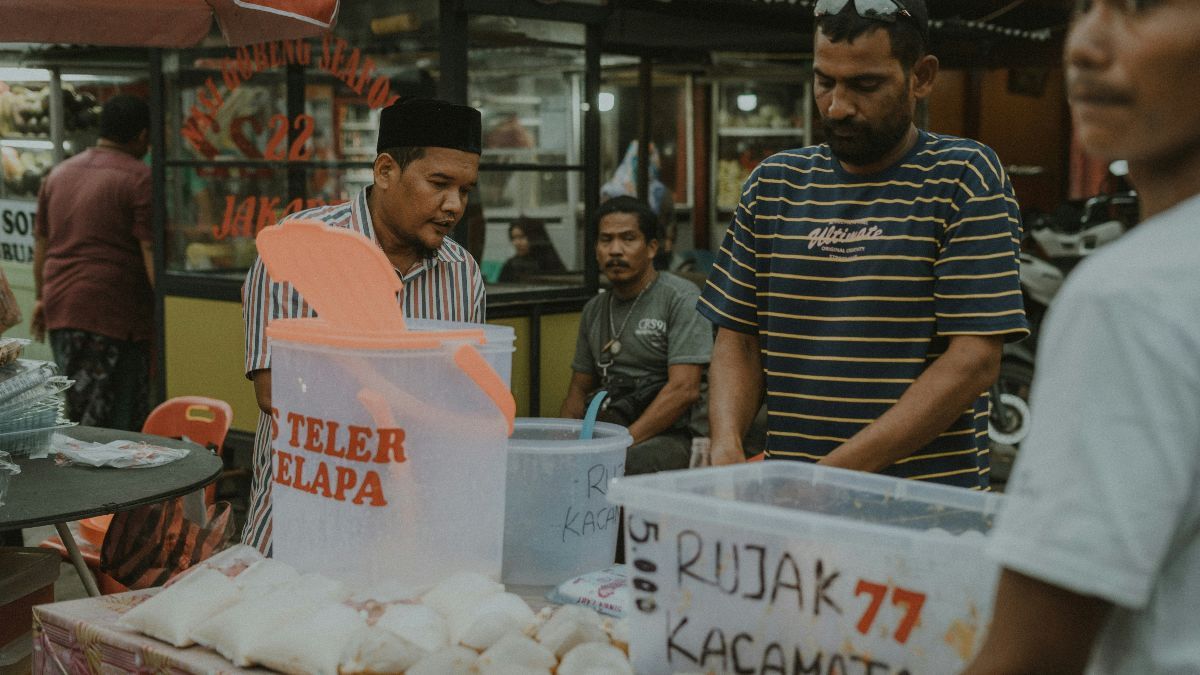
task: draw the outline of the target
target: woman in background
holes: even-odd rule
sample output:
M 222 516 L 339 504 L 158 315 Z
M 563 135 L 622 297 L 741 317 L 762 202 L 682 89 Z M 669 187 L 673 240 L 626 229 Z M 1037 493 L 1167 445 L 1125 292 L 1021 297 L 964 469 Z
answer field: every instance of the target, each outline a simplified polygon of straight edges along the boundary
M 540 274 L 564 273 L 566 269 L 549 238 L 543 220 L 520 216 L 509 224 L 509 236 L 516 254 L 505 263 L 498 278 L 501 283 L 522 281 L 527 277 Z

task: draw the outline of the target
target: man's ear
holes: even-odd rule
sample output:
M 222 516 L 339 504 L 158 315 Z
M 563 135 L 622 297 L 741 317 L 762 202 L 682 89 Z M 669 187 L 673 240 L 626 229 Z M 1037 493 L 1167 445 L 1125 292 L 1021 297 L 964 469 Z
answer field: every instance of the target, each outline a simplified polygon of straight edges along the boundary
M 374 185 L 384 190 L 388 189 L 394 181 L 398 179 L 399 173 L 399 166 L 389 154 L 385 153 L 381 153 L 375 158 L 373 169 L 373 175 Z
M 914 95 L 919 99 L 927 97 L 931 94 L 939 68 L 939 62 L 936 56 L 929 53 L 920 58 L 912 68 Z

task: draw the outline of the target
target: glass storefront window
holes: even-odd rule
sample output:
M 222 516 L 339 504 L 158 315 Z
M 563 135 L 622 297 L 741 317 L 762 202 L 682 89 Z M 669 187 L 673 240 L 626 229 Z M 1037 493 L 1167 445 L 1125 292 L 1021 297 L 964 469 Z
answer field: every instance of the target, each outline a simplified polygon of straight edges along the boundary
M 468 101 L 482 112 L 484 139 L 479 185 L 475 196 L 485 224 L 480 264 L 489 283 L 500 284 L 496 290 L 521 290 L 545 286 L 582 286 L 584 269 L 582 122 L 584 54 L 584 29 L 578 24 L 477 15 L 469 20 Z M 507 269 L 523 268 L 519 280 L 501 272 L 516 253 L 509 239 L 509 225 L 525 221 L 530 229 L 544 230 L 554 254 L 536 265 L 515 260 Z
M 386 4 L 347 4 L 335 33 L 318 39 L 277 41 L 243 47 L 203 48 L 170 52 L 164 60 L 167 105 L 165 142 L 167 196 L 166 271 L 241 279 L 254 259 L 256 233 L 284 216 L 304 208 L 347 201 L 371 183 L 379 110 L 401 95 L 435 96 L 438 69 L 436 0 L 403 0 Z

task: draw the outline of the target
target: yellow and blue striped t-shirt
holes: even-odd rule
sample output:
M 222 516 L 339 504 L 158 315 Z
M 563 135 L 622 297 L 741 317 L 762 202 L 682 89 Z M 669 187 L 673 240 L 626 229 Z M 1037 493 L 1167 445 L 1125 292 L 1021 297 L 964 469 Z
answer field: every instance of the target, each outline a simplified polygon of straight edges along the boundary
M 915 147 L 891 168 L 870 176 L 846 174 L 825 144 L 779 153 L 767 159 L 750 175 L 697 308 L 718 326 L 759 335 L 768 405 L 767 457 L 816 461 L 882 415 L 943 351 L 952 335 L 1000 335 L 1016 340 L 1028 333 L 1017 272 L 1021 222 L 1011 185 L 994 151 L 978 142 L 921 131 Z M 988 486 L 987 397 L 984 393 L 935 441 L 885 470 L 887 474 L 973 488 Z

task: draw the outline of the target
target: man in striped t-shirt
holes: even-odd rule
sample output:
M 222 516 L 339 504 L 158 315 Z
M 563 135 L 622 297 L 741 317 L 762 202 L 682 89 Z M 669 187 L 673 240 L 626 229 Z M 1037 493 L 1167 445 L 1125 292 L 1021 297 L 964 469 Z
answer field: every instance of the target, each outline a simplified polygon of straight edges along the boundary
M 399 299 L 406 316 L 442 320 L 484 322 L 485 290 L 478 265 L 466 250 L 447 235 L 463 215 L 469 194 L 477 182 L 481 142 L 481 114 L 473 108 L 427 99 L 404 99 L 381 111 L 373 185 L 363 189 L 349 203 L 312 209 L 295 214 L 293 218 L 317 219 L 331 226 L 348 228 L 374 240 L 386 254 L 404 284 Z M 268 554 L 271 548 L 272 425 L 270 347 L 264 330 L 272 319 L 316 316 L 304 300 L 287 282 L 275 282 L 268 276 L 261 260 L 256 260 L 243 287 L 243 311 L 246 327 L 246 375 L 253 380 L 260 412 L 255 441 L 251 503 L 242 540 Z
M 921 131 L 913 124 L 916 102 L 930 93 L 939 65 L 927 52 L 927 12 L 923 0 L 818 0 L 814 55 L 815 95 L 827 140 L 826 144 L 775 154 L 749 176 L 698 309 L 719 327 L 710 372 L 710 418 L 714 464 L 743 461 L 741 440 L 766 392 L 768 419 L 767 458 L 802 460 L 978 489 L 988 487 L 986 390 L 997 375 L 1003 340 L 1022 338 L 1027 332 L 1018 280 L 1019 213 L 1010 182 L 994 152 L 977 142 Z

